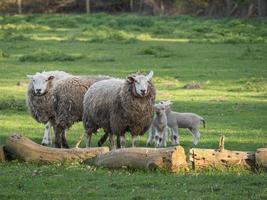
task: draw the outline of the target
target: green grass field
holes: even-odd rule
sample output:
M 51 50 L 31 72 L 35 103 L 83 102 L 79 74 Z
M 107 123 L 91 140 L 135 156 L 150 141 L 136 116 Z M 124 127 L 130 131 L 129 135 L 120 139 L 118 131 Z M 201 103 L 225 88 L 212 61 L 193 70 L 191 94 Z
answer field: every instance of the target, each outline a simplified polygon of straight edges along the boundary
M 112 16 L 103 14 L 93 15 L 37 15 L 0 17 L 0 144 L 4 144 L 8 135 L 15 132 L 22 134 L 40 143 L 43 135 L 44 126 L 34 121 L 28 113 L 25 103 L 25 95 L 28 81 L 26 75 L 45 70 L 62 70 L 75 74 L 103 74 L 123 78 L 133 72 L 154 70 L 155 76 L 153 80 L 157 88 L 157 100 L 173 100 L 173 110 L 181 112 L 196 112 L 207 120 L 207 129 L 201 128 L 202 136 L 198 146 L 202 148 L 217 148 L 220 135 L 226 135 L 226 149 L 254 151 L 267 145 L 267 19 L 244 20 L 236 19 L 211 19 L 186 16 L 172 17 L 142 17 L 127 15 Z M 267 175 L 263 172 L 252 173 L 247 171 L 228 170 L 222 171 L 192 172 L 184 174 L 173 174 L 162 172 L 131 171 L 123 170 L 113 171 L 81 165 L 64 166 L 40 166 L 16 162 L 0 164 L 0 199 L 158 199 L 267 199 Z M 68 131 L 67 138 L 72 147 L 83 132 L 82 123 L 77 123 Z M 180 129 L 180 140 L 183 147 L 188 151 L 193 137 L 186 131 Z M 182 86 L 195 81 L 202 85 L 202 89 L 185 90 Z M 144 146 L 148 134 L 140 138 L 138 146 Z M 101 134 L 93 136 L 94 146 Z M 130 145 L 130 137 L 127 144 Z

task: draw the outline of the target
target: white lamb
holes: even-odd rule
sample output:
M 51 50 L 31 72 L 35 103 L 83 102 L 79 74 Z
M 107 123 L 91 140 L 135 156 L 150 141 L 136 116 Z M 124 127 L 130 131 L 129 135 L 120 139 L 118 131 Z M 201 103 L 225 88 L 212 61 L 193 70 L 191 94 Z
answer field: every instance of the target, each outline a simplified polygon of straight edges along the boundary
M 192 133 L 193 137 L 193 145 L 197 145 L 199 141 L 201 135 L 198 128 L 201 123 L 202 122 L 205 129 L 205 120 L 200 116 L 196 114 L 192 113 L 182 113 L 171 111 L 170 107 L 172 103 L 169 101 L 162 101 L 161 103 L 165 106 L 167 118 L 167 124 L 171 131 L 171 141 L 172 145 L 175 145 L 179 144 L 179 139 L 178 128 L 185 128 L 189 130 Z
M 167 145 L 166 141 L 167 135 L 167 118 L 166 114 L 165 105 L 163 104 L 155 104 L 155 107 L 154 105 L 156 115 L 154 117 L 151 126 L 149 134 L 149 137 L 147 141 L 147 146 L 150 146 L 153 141 L 155 140 L 155 147 L 161 147 L 164 145 L 165 148 Z

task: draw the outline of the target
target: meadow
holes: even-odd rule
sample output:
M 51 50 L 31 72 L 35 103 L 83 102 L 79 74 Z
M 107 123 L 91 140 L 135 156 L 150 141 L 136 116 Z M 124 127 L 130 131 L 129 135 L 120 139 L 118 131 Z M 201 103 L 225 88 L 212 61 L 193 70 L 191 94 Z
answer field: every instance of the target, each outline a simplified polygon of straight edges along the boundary
M 91 15 L 46 15 L 0 16 L 0 144 L 4 144 L 8 134 L 18 133 L 26 136 L 40 144 L 45 126 L 38 123 L 29 115 L 25 102 L 28 81 L 26 75 L 45 70 L 62 70 L 73 74 L 92 75 L 102 74 L 122 78 L 133 72 L 139 71 L 146 72 L 154 70 L 153 80 L 157 88 L 157 100 L 171 100 L 175 111 L 197 113 L 206 119 L 207 129 L 201 128 L 202 134 L 198 148 L 217 148 L 219 138 L 223 133 L 226 138 L 225 148 L 232 150 L 254 151 L 260 147 L 267 147 L 267 22 L 265 18 L 248 20 L 229 18 L 218 19 L 200 18 L 188 16 L 166 17 L 150 17 L 127 15 L 118 15 L 95 14 Z M 149 172 L 145 171 L 121 170 L 115 171 L 83 165 L 41 166 L 14 161 L 0 164 L 0 199 L 151 199 L 267 199 L 267 173 L 262 171 L 250 172 L 245 170 L 227 169 L 221 172 L 212 170 L 208 171 L 173 174 L 157 171 Z M 83 133 L 82 123 L 77 123 L 67 131 L 67 139 L 72 147 Z M 180 130 L 180 142 L 187 152 L 191 146 L 192 136 L 185 130 Z M 184 85 L 195 82 L 201 85 L 201 89 L 185 89 Z M 139 138 L 138 146 L 145 146 L 147 134 Z M 94 147 L 101 133 L 92 137 Z M 128 137 L 128 145 L 130 145 L 130 137 Z M 86 145 L 82 141 L 81 148 Z

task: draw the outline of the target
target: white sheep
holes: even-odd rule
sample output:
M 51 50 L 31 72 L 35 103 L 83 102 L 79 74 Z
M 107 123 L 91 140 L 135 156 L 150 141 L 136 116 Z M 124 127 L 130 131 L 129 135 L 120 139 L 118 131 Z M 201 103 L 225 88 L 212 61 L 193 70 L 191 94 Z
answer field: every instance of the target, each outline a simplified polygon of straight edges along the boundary
M 155 147 L 160 147 L 164 145 L 165 148 L 167 145 L 167 140 L 166 142 L 167 136 L 167 118 L 166 114 L 165 105 L 163 104 L 155 104 L 155 107 L 154 105 L 156 115 L 154 117 L 152 122 L 151 127 L 149 134 L 149 137 L 147 141 L 147 146 L 150 146 L 153 141 L 154 139 L 155 141 Z
M 55 132 L 55 147 L 59 148 L 63 147 L 65 148 L 69 148 L 65 135 L 65 131 L 69 128 L 76 122 L 82 121 L 83 111 L 83 101 L 84 95 L 88 89 L 93 84 L 98 81 L 109 79 L 111 77 L 105 76 L 73 76 L 60 81 L 54 86 L 52 94 L 53 98 L 53 107 L 55 118 L 53 125 Z
M 161 102 L 164 106 L 165 104 L 167 119 L 167 124 L 171 131 L 171 141 L 172 145 L 176 145 L 179 144 L 179 139 L 178 128 L 184 128 L 188 129 L 193 136 L 193 145 L 197 145 L 199 141 L 201 135 L 198 128 L 202 121 L 204 127 L 205 129 L 205 120 L 200 116 L 196 114 L 192 113 L 182 113 L 171 111 L 170 107 L 172 103 L 169 101 L 163 101 Z
M 90 146 L 90 142 L 92 133 L 96 132 L 98 128 L 103 128 L 106 134 L 101 138 L 98 144 L 101 146 L 109 134 L 109 138 L 111 143 L 111 147 L 115 148 L 113 140 L 113 134 L 117 135 L 117 147 L 119 148 L 121 142 L 123 147 L 125 144 L 125 133 L 130 132 L 132 136 L 132 146 L 135 146 L 136 139 L 138 135 L 142 135 L 147 131 L 151 124 L 154 112 L 154 105 L 156 92 L 151 80 L 153 75 L 152 70 L 148 75 L 139 74 L 135 74 L 128 76 L 127 80 L 115 79 L 100 81 L 92 85 L 85 94 L 83 103 L 84 107 L 83 122 L 88 139 L 87 146 Z
M 52 90 L 56 82 L 63 79 L 72 76 L 64 71 L 51 71 L 45 72 L 38 72 L 33 75 L 27 75 L 30 81 L 28 86 L 27 97 L 26 102 L 29 110 L 33 118 L 37 121 L 45 124 L 45 128 L 44 135 L 42 141 L 42 145 L 47 145 L 51 144 L 51 138 L 50 133 L 51 125 L 51 121 L 54 118 L 53 109 Z

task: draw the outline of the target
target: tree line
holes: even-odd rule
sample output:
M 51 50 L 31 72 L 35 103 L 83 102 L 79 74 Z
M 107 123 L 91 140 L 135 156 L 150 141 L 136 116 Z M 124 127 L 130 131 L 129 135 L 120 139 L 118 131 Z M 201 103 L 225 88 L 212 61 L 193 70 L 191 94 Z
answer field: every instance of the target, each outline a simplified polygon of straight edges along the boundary
M 221 16 L 226 17 L 230 16 L 247 18 L 261 16 L 267 16 L 267 0 L 0 0 L 0 13 L 2 14 L 45 13 L 80 13 L 87 12 L 85 13 L 106 12 L 112 13 L 127 12 L 131 12 L 142 15 L 170 15 L 189 14 L 199 16 Z

